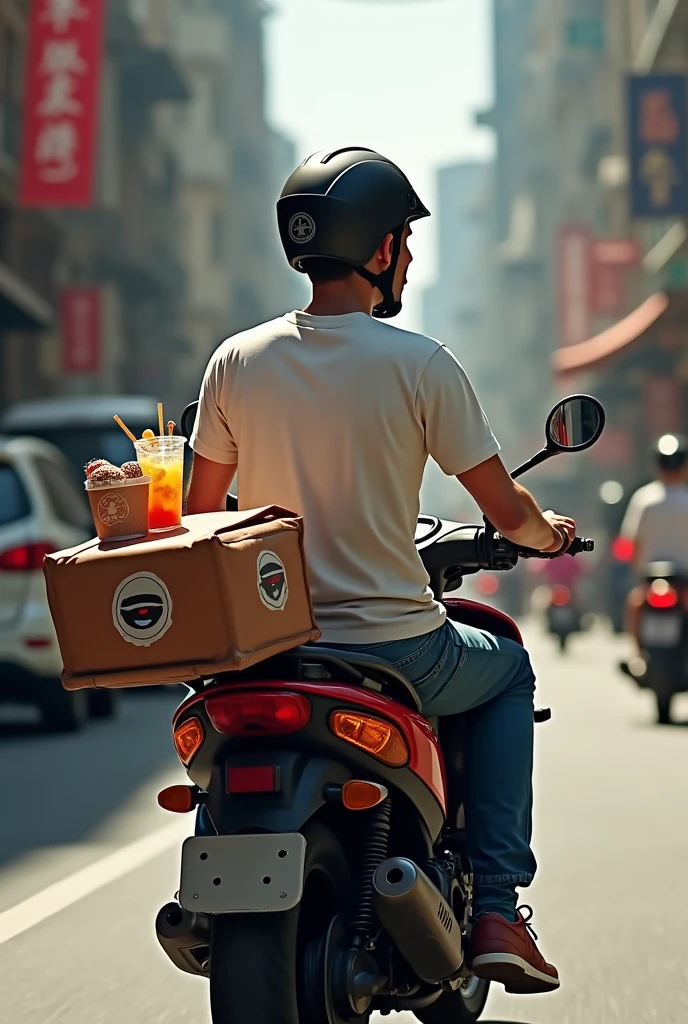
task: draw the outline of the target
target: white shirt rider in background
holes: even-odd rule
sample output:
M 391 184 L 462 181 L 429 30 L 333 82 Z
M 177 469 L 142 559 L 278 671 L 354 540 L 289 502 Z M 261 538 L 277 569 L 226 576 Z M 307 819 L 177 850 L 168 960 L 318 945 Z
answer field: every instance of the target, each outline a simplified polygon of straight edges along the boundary
M 646 566 L 655 562 L 669 562 L 681 573 L 688 577 L 688 438 L 672 434 L 661 436 L 656 445 L 655 454 L 658 479 L 638 489 L 631 498 L 621 528 L 621 535 L 634 542 L 635 550 L 633 564 L 638 575 L 642 577 Z M 629 631 L 639 644 L 639 613 L 644 600 L 644 587 L 638 586 L 628 595 L 627 610 Z
M 671 434 L 660 437 L 656 447 L 656 461 L 658 472 L 658 479 L 638 489 L 631 498 L 621 528 L 622 536 L 633 541 L 635 545 L 634 565 L 639 574 L 647 564 L 660 561 L 670 562 L 688 575 L 688 439 Z

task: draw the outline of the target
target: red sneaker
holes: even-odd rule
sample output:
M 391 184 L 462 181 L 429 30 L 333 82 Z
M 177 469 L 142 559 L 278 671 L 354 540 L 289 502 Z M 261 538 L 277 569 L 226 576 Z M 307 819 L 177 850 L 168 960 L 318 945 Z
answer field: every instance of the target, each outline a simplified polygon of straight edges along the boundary
M 488 913 L 478 919 L 473 928 L 471 943 L 473 956 L 472 969 L 478 978 L 488 979 L 503 984 L 507 992 L 528 994 L 555 991 L 560 985 L 557 969 L 544 960 L 534 941 L 537 937 L 528 924 L 532 916 L 532 908 L 524 907 L 529 913 L 526 918 L 519 911 L 518 920 L 512 924 L 496 913 Z

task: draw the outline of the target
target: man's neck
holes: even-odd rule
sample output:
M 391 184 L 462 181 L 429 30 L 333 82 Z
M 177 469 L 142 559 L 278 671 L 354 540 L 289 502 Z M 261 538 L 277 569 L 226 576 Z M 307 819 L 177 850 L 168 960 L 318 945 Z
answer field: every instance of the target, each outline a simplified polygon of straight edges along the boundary
M 361 278 L 352 278 L 345 281 L 314 285 L 312 299 L 304 312 L 316 316 L 337 316 L 355 313 L 363 313 L 370 316 L 375 303 L 379 300 L 375 291 Z

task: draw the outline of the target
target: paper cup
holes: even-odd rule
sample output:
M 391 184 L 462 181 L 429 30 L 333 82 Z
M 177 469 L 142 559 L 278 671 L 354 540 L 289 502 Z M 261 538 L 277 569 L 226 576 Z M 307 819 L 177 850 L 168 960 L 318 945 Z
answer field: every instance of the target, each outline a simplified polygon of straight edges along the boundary
M 148 476 L 98 486 L 94 486 L 87 480 L 85 485 L 97 533 L 100 540 L 127 540 L 145 537 L 148 533 L 148 503 L 150 480 Z

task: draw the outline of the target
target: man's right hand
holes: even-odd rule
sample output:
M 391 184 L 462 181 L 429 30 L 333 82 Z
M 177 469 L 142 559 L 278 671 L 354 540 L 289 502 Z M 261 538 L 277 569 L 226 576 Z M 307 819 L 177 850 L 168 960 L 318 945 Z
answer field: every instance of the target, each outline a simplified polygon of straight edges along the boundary
M 566 550 L 575 537 L 575 524 L 573 520 L 550 511 L 543 514 L 531 494 L 512 479 L 498 456 L 494 456 L 463 474 L 459 475 L 458 479 L 474 498 L 487 519 L 501 535 L 519 546 L 551 554 Z
M 543 553 L 556 553 L 566 551 L 576 537 L 576 525 L 573 519 L 558 514 L 550 510 L 541 513 L 552 529 L 553 535 L 553 540 L 551 545 L 541 549 Z

